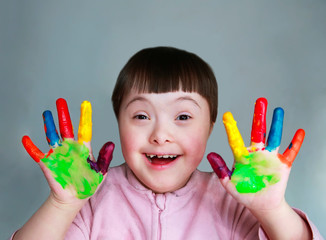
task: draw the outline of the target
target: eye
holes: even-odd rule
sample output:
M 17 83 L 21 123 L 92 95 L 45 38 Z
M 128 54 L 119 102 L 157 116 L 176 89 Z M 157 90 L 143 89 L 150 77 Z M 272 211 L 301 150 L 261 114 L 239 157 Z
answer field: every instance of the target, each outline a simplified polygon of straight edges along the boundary
M 192 117 L 186 114 L 182 114 L 180 115 L 175 119 L 178 120 L 183 121 L 188 120 Z
M 145 120 L 149 119 L 146 115 L 140 114 L 136 115 L 132 118 L 135 119 L 141 120 Z

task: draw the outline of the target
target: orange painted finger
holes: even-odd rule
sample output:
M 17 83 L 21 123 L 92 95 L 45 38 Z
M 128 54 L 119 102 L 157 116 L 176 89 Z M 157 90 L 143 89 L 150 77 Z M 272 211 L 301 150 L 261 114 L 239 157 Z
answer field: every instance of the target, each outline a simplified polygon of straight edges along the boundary
M 251 143 L 261 143 L 265 144 L 266 134 L 266 121 L 267 101 L 265 98 L 258 98 L 255 104 L 255 108 L 253 118 L 251 136 Z
M 73 139 L 74 137 L 73 128 L 69 112 L 67 103 L 65 99 L 61 98 L 58 98 L 56 102 L 58 115 L 60 132 L 62 139 L 69 138 Z
M 243 156 L 244 156 L 248 155 L 248 151 L 246 147 L 245 146 L 243 139 L 239 131 L 235 121 L 231 112 L 226 112 L 223 116 L 223 121 L 226 131 L 228 137 L 228 141 L 232 151 L 236 160 Z
M 286 150 L 284 152 L 281 158 L 281 161 L 286 164 L 290 167 L 292 164 L 300 149 L 303 142 L 305 136 L 305 132 L 303 129 L 299 129 L 295 134 L 290 144 Z
M 31 139 L 27 136 L 23 136 L 22 141 L 22 143 L 24 147 L 27 152 L 34 160 L 34 161 L 38 163 L 39 161 L 45 157 L 45 154 L 38 149 L 34 144 Z

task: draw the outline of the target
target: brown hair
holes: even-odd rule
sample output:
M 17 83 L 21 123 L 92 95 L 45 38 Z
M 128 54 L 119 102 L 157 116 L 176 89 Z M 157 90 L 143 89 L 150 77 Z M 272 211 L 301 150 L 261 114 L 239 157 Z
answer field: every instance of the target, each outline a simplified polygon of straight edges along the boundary
M 121 71 L 119 75 L 111 98 L 115 114 L 118 119 L 120 106 L 124 97 L 133 89 L 142 93 L 161 93 L 172 92 L 181 90 L 185 92 L 196 92 L 206 99 L 209 105 L 210 111 L 210 118 L 212 123 L 216 122 L 218 101 L 217 96 L 217 83 L 213 72 L 210 66 L 198 56 L 192 53 L 182 50 L 170 47 L 155 47 L 141 50 L 131 57 Z

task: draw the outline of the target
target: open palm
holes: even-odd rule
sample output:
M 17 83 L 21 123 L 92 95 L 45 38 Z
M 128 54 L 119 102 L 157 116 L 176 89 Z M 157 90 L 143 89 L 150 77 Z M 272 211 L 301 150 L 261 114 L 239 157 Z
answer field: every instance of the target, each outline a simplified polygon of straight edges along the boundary
M 210 153 L 207 157 L 212 166 L 213 170 L 216 172 L 220 179 L 222 184 L 231 195 L 239 202 L 243 204 L 250 209 L 268 210 L 277 208 L 283 201 L 291 166 L 302 144 L 305 135 L 304 130 L 299 129 L 294 136 L 289 146 L 282 155 L 278 153 L 282 135 L 284 111 L 280 108 L 274 109 L 273 118 L 267 142 L 265 144 L 266 132 L 266 118 L 267 100 L 264 98 L 259 98 L 256 102 L 252 126 L 251 137 L 251 143 L 249 147 L 246 147 L 232 115 L 229 111 L 223 115 L 223 121 L 228 137 L 229 144 L 234 156 L 234 162 L 232 171 L 229 170 L 221 156 L 215 153 Z
M 111 161 L 114 148 L 114 144 L 111 142 L 105 143 L 99 154 L 97 162 L 94 160 L 90 143 L 92 135 L 91 106 L 90 102 L 84 101 L 81 106 L 81 111 L 78 135 L 78 141 L 74 141 L 74 135 L 67 104 L 65 100 L 61 98 L 56 101 L 58 115 L 61 140 L 55 126 L 52 114 L 49 110 L 43 113 L 44 125 L 46 136 L 50 149 L 46 155 L 36 147 L 28 136 L 23 137 L 22 142 L 26 150 L 33 159 L 38 163 L 44 174 L 49 184 L 51 191 L 56 200 L 62 203 L 69 203 L 81 201 L 88 198 L 93 194 L 101 183 Z

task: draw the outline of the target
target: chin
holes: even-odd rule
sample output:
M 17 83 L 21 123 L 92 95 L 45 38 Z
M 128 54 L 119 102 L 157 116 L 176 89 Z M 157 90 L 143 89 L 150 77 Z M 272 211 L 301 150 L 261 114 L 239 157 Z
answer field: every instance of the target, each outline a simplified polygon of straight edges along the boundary
M 154 193 L 161 194 L 162 194 L 166 193 L 175 191 L 178 189 L 170 188 L 160 188 L 154 189 L 156 188 L 151 188 L 151 189 Z
M 162 193 L 173 192 L 183 187 L 186 184 L 169 184 L 171 185 L 167 184 L 155 185 L 150 184 L 149 186 L 148 184 L 148 188 L 149 188 L 155 193 Z

